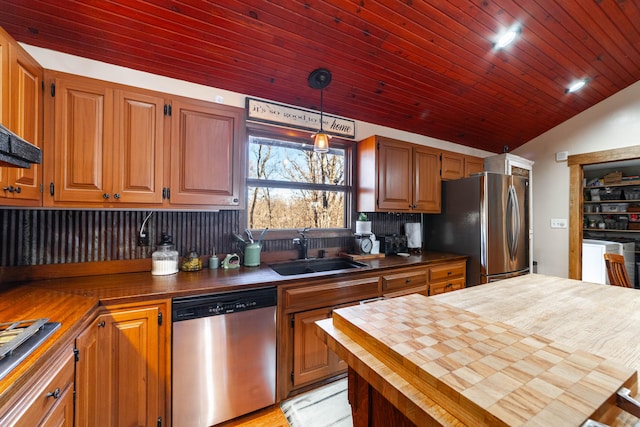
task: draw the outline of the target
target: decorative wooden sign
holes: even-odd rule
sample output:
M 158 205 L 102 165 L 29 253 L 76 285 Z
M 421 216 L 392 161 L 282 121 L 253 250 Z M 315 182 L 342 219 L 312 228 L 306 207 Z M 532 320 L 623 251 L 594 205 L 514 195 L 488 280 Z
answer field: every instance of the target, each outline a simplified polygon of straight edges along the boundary
M 246 97 L 247 120 L 257 122 L 277 125 L 285 127 L 311 131 L 318 131 L 320 128 L 320 113 L 315 111 L 273 102 Z M 355 137 L 355 121 L 323 113 L 323 129 L 326 133 L 340 137 L 354 139 Z

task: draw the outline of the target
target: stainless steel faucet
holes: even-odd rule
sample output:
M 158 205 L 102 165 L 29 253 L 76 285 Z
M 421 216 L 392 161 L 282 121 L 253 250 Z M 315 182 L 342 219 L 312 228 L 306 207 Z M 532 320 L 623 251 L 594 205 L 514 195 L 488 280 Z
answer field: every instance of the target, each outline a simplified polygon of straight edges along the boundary
M 309 226 L 302 229 L 304 230 L 298 231 L 300 238 L 294 238 L 293 241 L 294 244 L 299 246 L 299 259 L 308 259 L 308 239 L 305 233 L 310 230 Z

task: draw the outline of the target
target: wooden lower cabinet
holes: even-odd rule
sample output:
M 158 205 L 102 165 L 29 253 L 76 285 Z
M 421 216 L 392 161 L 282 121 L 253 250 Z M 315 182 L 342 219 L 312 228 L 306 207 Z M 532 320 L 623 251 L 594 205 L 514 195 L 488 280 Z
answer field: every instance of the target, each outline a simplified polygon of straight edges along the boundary
M 69 345 L 55 361 L 46 367 L 42 375 L 37 375 L 36 383 L 26 391 L 20 399 L 8 408 L 0 408 L 0 426 L 45 426 L 70 427 L 74 425 L 73 421 L 74 361 L 73 348 Z
M 277 400 L 283 400 L 290 396 L 292 392 L 347 371 L 347 366 L 316 334 L 315 321 L 330 317 L 336 308 L 352 305 L 364 300 L 379 296 L 379 276 L 370 276 L 313 283 L 302 281 L 294 285 L 279 287 L 278 318 L 279 330 L 277 388 Z
M 168 425 L 169 412 L 169 382 L 170 326 L 164 320 L 168 318 L 170 303 L 167 299 L 137 304 L 108 306 L 97 318 L 77 339 L 78 360 L 76 370 L 76 426 L 104 425 L 109 426 L 153 426 Z
M 429 292 L 428 295 L 435 295 L 464 288 L 466 283 L 466 261 L 457 261 L 428 267 Z
M 386 274 L 381 277 L 382 292 L 382 296 L 386 298 L 416 293 L 428 295 L 427 268 L 423 267 L 416 268 L 402 269 Z
M 331 317 L 334 307 L 329 308 L 322 308 L 294 314 L 294 334 L 293 338 L 294 346 L 293 375 L 292 380 L 294 388 L 330 377 L 346 370 L 347 365 L 317 337 L 315 322 L 324 319 Z

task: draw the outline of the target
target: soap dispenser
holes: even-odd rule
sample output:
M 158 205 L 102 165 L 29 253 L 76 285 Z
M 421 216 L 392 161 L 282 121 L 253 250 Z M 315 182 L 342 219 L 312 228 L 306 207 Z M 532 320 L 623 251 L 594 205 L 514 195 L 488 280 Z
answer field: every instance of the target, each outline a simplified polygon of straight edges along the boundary
M 151 275 L 168 275 L 178 273 L 178 252 L 175 248 L 170 236 L 163 232 L 162 234 L 161 241 L 158 245 L 156 250 L 152 254 L 152 268 Z

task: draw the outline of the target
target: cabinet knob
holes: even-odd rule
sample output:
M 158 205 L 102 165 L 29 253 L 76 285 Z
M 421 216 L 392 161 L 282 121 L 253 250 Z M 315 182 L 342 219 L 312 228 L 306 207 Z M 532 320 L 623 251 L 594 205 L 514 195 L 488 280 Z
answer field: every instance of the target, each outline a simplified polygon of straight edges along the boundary
M 407 284 L 411 283 L 411 279 L 406 279 L 405 282 Z
M 449 288 L 453 286 L 453 284 L 452 283 L 448 283 L 445 287 L 445 288 Z
M 104 193 L 103 196 L 104 199 L 109 199 L 110 195 L 108 193 Z
M 120 195 L 121 194 L 118 193 L 114 194 L 114 198 L 117 199 L 121 198 L 120 197 Z
M 48 392 L 46 395 L 47 398 L 52 397 L 55 399 L 58 399 L 60 396 L 60 390 L 61 389 L 57 388 L 52 392 Z
M 100 327 L 105 327 L 106 324 L 105 321 L 102 321 L 98 323 L 97 326 Z
M 20 188 L 19 186 L 15 188 L 15 192 L 19 194 L 21 193 L 21 186 Z
M 9 186 L 7 187 L 3 187 L 3 190 L 6 192 L 7 191 L 11 193 L 13 193 L 15 189 L 14 188 L 13 186 Z

